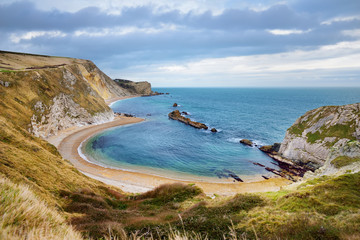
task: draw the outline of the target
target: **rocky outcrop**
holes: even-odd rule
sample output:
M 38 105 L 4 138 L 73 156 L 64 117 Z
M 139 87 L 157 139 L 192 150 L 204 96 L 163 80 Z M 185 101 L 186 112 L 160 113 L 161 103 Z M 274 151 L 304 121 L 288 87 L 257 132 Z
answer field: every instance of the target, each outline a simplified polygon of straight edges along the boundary
M 61 93 L 53 99 L 51 105 L 45 105 L 43 102 L 39 101 L 35 104 L 34 108 L 35 112 L 31 119 L 31 126 L 30 130 L 35 136 L 45 138 L 50 136 L 55 135 L 61 130 L 74 126 L 79 126 L 93 124 L 98 124 L 110 121 L 114 119 L 114 115 L 112 110 L 102 112 L 98 112 L 94 114 L 90 114 L 86 109 L 82 107 L 73 100 L 70 95 Z
M 273 145 L 269 145 L 261 146 L 259 149 L 264 152 L 267 153 L 273 154 L 277 154 L 280 148 L 281 144 L 279 143 L 274 143 Z
M 141 82 L 135 82 L 128 80 L 120 79 L 116 79 L 114 80 L 121 88 L 125 89 L 133 95 L 152 95 L 153 93 L 151 89 L 151 85 L 150 83 L 145 81 Z M 159 93 L 157 94 L 153 94 L 155 95 L 159 95 Z
M 244 145 L 249 146 L 253 146 L 253 142 L 251 140 L 247 139 L 241 139 L 240 142 L 241 143 Z
M 195 128 L 202 129 L 203 129 L 207 130 L 208 128 L 205 124 L 193 121 L 189 118 L 182 116 L 179 110 L 176 110 L 168 114 L 168 117 L 174 120 L 176 120 L 182 122 Z
M 341 106 L 327 106 L 312 110 L 300 117 L 288 130 L 279 150 L 278 155 L 289 160 L 297 165 L 305 167 L 314 171 L 323 166 L 339 156 L 356 157 L 360 156 L 360 103 Z

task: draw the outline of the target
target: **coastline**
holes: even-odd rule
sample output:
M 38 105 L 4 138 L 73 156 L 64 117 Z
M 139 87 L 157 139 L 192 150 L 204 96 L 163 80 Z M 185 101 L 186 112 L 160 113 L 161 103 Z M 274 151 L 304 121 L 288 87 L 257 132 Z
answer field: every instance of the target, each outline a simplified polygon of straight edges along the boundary
M 120 188 L 126 192 L 136 193 L 145 192 L 154 188 L 162 184 L 180 182 L 186 184 L 194 184 L 202 189 L 208 195 L 218 194 L 219 195 L 233 195 L 237 193 L 276 191 L 289 184 L 291 182 L 282 178 L 272 178 L 268 180 L 263 180 L 256 182 L 248 182 L 242 183 L 236 182 L 216 183 L 197 181 L 183 180 L 179 180 L 138 172 L 128 171 L 104 167 L 90 162 L 81 157 L 78 151 L 81 144 L 92 136 L 105 130 L 114 127 L 142 122 L 144 119 L 138 118 L 116 117 L 113 121 L 103 124 L 78 127 L 74 127 L 63 131 L 56 136 L 49 138 L 48 141 L 57 147 L 64 159 L 68 159 L 79 171 L 88 176 L 103 182 Z M 106 101 L 107 105 L 120 100 L 139 96 L 129 96 L 110 99 Z

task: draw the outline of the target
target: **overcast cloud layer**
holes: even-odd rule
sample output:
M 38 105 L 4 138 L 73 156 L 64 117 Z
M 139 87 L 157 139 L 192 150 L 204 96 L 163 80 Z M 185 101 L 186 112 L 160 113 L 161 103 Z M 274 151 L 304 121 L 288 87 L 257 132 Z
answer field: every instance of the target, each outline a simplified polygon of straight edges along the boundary
M 237 1 L 232 0 L 224 1 L 192 1 L 188 0 L 176 1 L 147 1 L 143 0 L 123 1 L 108 0 L 76 1 L 64 0 L 55 2 L 46 0 L 22 1 L 3 0 L 0 4 L 0 49 L 4 50 L 91 59 L 106 73 L 114 78 L 125 78 L 133 80 L 149 80 L 154 86 L 203 87 L 250 86 L 360 86 L 360 0 L 291 0 L 278 2 L 269 0 Z

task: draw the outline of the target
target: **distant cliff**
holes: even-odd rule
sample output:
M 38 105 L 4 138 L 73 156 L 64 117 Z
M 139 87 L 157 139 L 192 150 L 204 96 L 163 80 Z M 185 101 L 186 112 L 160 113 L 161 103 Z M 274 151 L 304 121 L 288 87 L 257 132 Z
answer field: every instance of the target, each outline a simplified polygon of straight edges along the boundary
M 112 120 L 114 116 L 112 111 L 103 100 L 117 97 L 133 95 L 133 92 L 116 84 L 111 78 L 106 75 L 91 61 L 78 59 L 26 54 L 5 52 L 0 52 L 0 94 L 1 98 L 0 109 L 0 114 L 11 119 L 36 136 L 40 136 L 44 138 L 57 134 L 58 131 L 77 125 L 96 124 Z
M 279 154 L 283 157 L 288 159 L 298 164 L 309 168 L 315 170 L 325 165 L 328 167 L 339 167 L 358 162 L 360 155 L 360 103 L 341 106 L 326 106 L 315 109 L 308 112 L 296 120 L 296 121 L 288 130 L 279 150 Z
M 135 82 L 127 80 L 121 79 L 115 79 L 114 81 L 121 87 L 125 89 L 131 93 L 135 95 L 150 95 L 152 92 L 150 83 L 145 81 L 141 82 Z

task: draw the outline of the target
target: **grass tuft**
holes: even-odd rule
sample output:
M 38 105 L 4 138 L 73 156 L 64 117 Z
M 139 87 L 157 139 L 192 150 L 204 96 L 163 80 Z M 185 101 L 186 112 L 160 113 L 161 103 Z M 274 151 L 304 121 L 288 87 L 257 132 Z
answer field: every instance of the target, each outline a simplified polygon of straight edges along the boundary
M 331 161 L 331 164 L 337 168 L 339 168 L 349 165 L 353 163 L 358 162 L 360 161 L 360 157 L 350 158 L 352 157 L 344 156 L 340 156 Z
M 63 239 L 82 239 L 81 235 L 65 222 L 64 218 L 56 211 L 47 206 L 43 201 L 39 200 L 27 186 L 23 185 L 15 184 L 6 178 L 0 176 L 0 215 L 2 216 L 0 219 L 0 239 Z
M 175 183 L 173 184 L 165 184 L 158 187 L 151 191 L 149 191 L 143 194 L 136 197 L 138 199 L 146 199 L 145 203 L 147 204 L 158 205 L 164 205 L 171 202 L 176 202 L 174 203 L 182 202 L 188 199 L 198 195 L 202 193 L 201 189 L 195 186 L 191 185 L 187 185 L 180 183 Z

